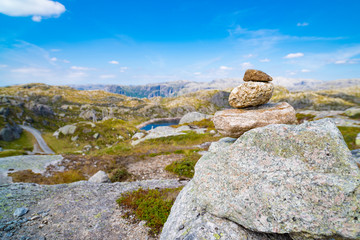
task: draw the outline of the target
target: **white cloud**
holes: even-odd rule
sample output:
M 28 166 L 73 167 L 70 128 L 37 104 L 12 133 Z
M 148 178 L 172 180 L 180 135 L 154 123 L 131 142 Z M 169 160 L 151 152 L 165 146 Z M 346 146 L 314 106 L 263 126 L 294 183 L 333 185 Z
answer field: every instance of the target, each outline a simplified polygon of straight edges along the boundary
M 114 60 L 108 62 L 111 64 L 119 64 L 119 62 Z
M 115 75 L 100 75 L 101 80 L 102 79 L 107 79 L 114 78 L 117 76 Z
M 232 70 L 232 68 L 230 67 L 224 66 L 220 66 L 219 69 L 222 70 Z
M 2 64 L 0 64 L 0 68 L 4 68 L 8 67 L 8 65 Z
M 245 62 L 241 64 L 241 68 L 244 70 L 252 67 L 254 66 L 249 62 Z
M 59 60 L 55 57 L 50 58 L 51 61 L 55 61 Z
M 252 54 L 248 54 L 243 56 L 245 57 L 243 58 L 251 58 L 255 56 Z
M 300 23 L 301 22 L 297 23 L 297 26 L 300 27 L 308 26 L 310 24 L 306 22 Z
M 270 62 L 270 59 L 265 58 L 265 59 L 258 60 L 261 62 Z
M 122 67 L 120 68 L 120 72 L 122 72 L 122 73 L 126 71 L 127 69 L 128 71 L 128 67 Z
M 301 72 L 306 73 L 311 72 L 309 69 L 302 69 Z
M 0 12 L 6 15 L 15 17 L 22 16 L 33 16 L 33 21 L 41 21 L 42 17 L 50 17 L 54 16 L 56 17 L 61 15 L 66 9 L 61 3 L 49 0 L 0 0 Z
M 65 59 L 62 61 L 65 63 L 69 63 L 71 62 Z
M 196 72 L 192 74 L 196 75 L 201 75 L 203 73 L 199 72 Z
M 94 70 L 92 68 L 84 67 L 76 66 L 72 66 L 71 69 L 74 70 L 83 71 Z
M 47 73 L 51 71 L 49 69 L 37 68 L 27 67 L 22 68 L 12 69 L 11 72 L 18 73 L 26 74 L 30 74 Z
M 303 57 L 304 55 L 305 54 L 298 52 L 300 53 L 291 53 L 287 55 L 283 58 L 288 59 Z
M 41 16 L 33 16 L 32 19 L 34 22 L 41 22 L 42 18 Z
M 338 64 L 353 64 L 357 63 L 359 59 L 340 59 L 342 60 L 337 60 L 333 63 Z

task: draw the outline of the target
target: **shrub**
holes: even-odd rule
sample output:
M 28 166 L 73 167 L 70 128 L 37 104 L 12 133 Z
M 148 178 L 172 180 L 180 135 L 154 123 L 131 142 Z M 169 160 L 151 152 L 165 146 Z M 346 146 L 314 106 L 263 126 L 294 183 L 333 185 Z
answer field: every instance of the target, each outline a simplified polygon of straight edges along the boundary
M 128 210 L 128 214 L 123 215 L 123 217 L 127 217 L 129 213 L 133 215 L 139 220 L 144 220 L 148 223 L 145 224 L 151 229 L 150 233 L 153 235 L 159 234 L 170 213 L 171 208 L 176 198 L 182 187 L 178 188 L 170 189 L 149 189 L 145 190 L 141 188 L 133 192 L 123 193 L 119 199 L 117 199 L 117 203 L 122 207 Z
M 183 177 L 192 178 L 194 174 L 195 171 L 194 170 L 195 165 L 200 157 L 202 156 L 197 153 L 193 152 L 192 153 L 186 154 L 186 155 L 182 160 L 176 161 L 173 162 L 165 167 L 165 170 L 176 174 L 181 177 Z
M 127 180 L 130 176 L 131 178 L 131 175 L 127 170 L 126 168 L 119 168 L 121 169 L 116 169 L 112 171 L 110 178 L 111 182 L 121 182 Z

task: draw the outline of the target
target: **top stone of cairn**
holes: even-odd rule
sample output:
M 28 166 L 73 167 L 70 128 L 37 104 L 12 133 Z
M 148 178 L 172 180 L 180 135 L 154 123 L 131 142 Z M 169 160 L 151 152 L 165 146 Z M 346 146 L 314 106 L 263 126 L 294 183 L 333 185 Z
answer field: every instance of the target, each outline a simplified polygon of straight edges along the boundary
M 246 81 L 264 82 L 268 82 L 273 80 L 272 77 L 265 73 L 259 70 L 252 69 L 248 69 L 245 73 L 243 80 Z

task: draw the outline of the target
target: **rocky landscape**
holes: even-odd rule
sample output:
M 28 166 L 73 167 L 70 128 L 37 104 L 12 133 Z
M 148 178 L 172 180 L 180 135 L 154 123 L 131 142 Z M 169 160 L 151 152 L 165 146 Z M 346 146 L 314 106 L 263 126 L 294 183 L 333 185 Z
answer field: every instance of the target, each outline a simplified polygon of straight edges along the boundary
M 355 86 L 315 91 L 292 92 L 285 88 L 273 84 L 273 78 L 262 71 L 248 70 L 242 81 L 237 80 L 223 88 L 193 92 L 182 85 L 196 89 L 196 84 L 173 83 L 178 87 L 162 86 L 161 93 L 149 93 L 147 87 L 140 91 L 141 96 L 131 97 L 99 90 L 77 90 L 71 87 L 30 84 L 0 88 L 0 239 L 230 239 L 359 239 L 360 157 L 360 88 L 354 79 Z M 154 226 L 153 217 L 142 218 L 131 212 L 125 196 L 140 188 L 177 192 L 159 197 L 163 201 L 176 201 L 161 234 L 161 226 L 167 218 L 161 218 L 162 224 Z M 141 130 L 145 126 L 157 123 L 167 125 Z M 185 185 L 176 199 L 178 190 L 170 190 Z M 130 87 L 119 91 L 135 91 Z M 148 208 L 156 209 L 154 201 Z M 215 80 L 209 87 L 217 85 Z M 161 90 L 153 86 L 152 91 Z

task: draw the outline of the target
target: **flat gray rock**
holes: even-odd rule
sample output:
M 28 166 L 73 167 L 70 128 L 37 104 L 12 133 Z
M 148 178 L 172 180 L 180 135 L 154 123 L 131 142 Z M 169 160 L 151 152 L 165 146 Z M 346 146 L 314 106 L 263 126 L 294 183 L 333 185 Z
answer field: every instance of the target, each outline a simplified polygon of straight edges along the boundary
M 186 114 L 180 119 L 179 125 L 180 124 L 182 124 L 189 123 L 197 121 L 201 121 L 205 119 L 209 119 L 213 116 L 197 112 L 191 112 Z
M 205 154 L 197 163 L 195 170 L 193 193 L 199 206 L 217 217 L 229 219 L 248 229 L 260 232 L 290 234 L 293 239 L 334 238 L 360 239 L 360 171 L 335 124 L 330 118 L 298 125 L 289 125 L 275 124 L 249 131 L 239 138 L 234 144 L 215 154 Z
M 88 181 L 90 182 L 97 183 L 109 183 L 110 181 L 110 180 L 107 174 L 103 171 L 99 171 L 91 177 L 90 178 Z

